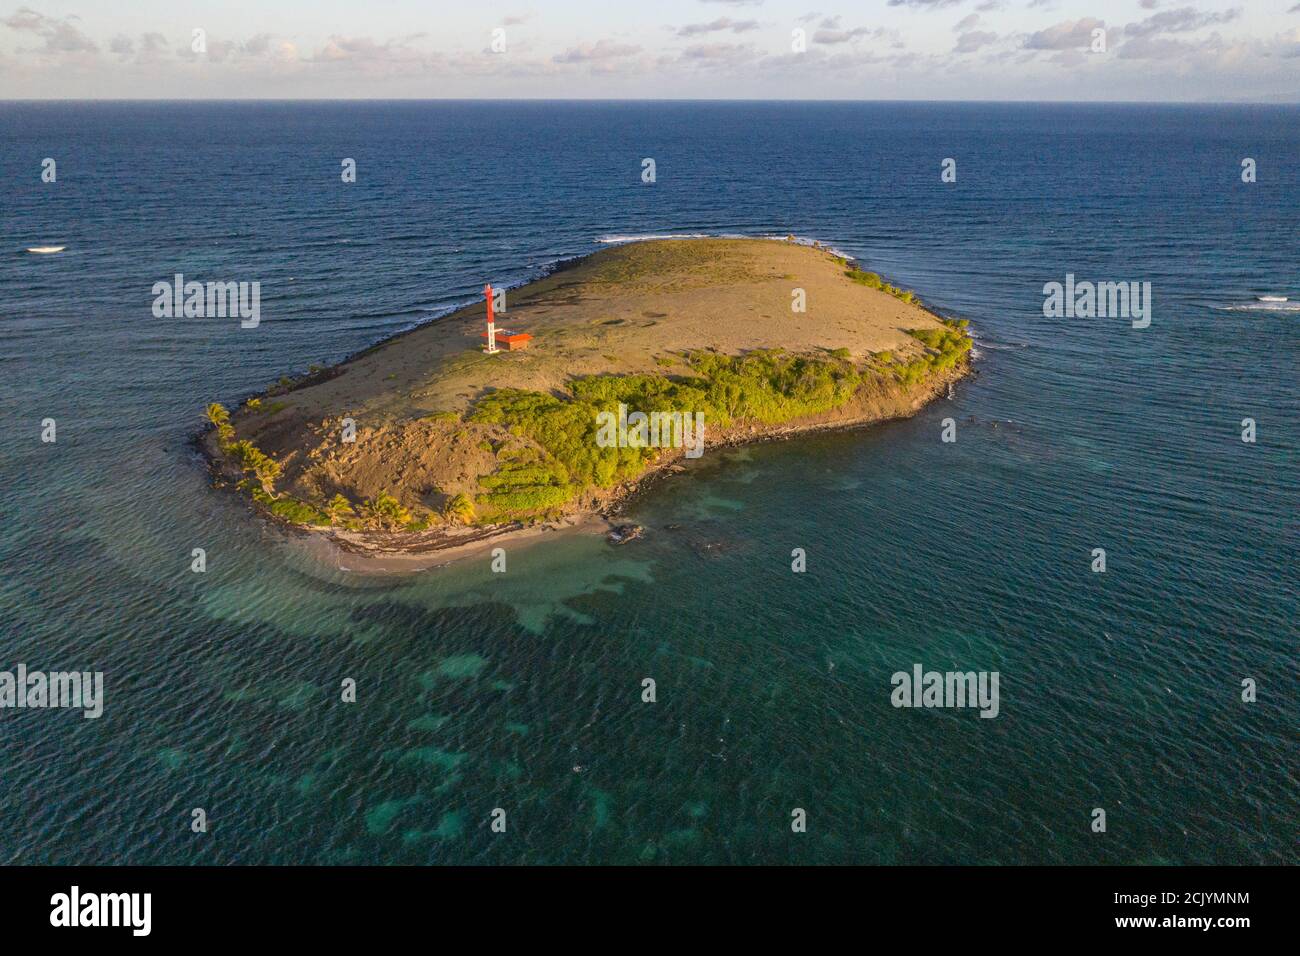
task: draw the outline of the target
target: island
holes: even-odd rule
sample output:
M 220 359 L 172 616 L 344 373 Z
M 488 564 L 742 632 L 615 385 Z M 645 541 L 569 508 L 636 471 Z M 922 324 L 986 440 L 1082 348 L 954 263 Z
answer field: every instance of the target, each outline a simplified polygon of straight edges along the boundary
M 372 554 L 452 553 L 524 532 L 613 518 L 651 478 L 682 471 L 684 462 L 722 447 L 911 415 L 969 371 L 971 341 L 965 320 L 939 318 L 916 297 L 828 248 L 791 239 L 666 239 L 615 245 L 561 265 L 543 278 L 507 292 L 494 317 L 495 352 L 487 352 L 487 306 L 484 300 L 379 343 L 335 366 L 318 366 L 285 378 L 232 411 L 217 403 L 206 406 L 207 429 L 198 439 L 218 482 L 241 490 L 255 507 L 279 521 L 322 535 L 348 551 Z

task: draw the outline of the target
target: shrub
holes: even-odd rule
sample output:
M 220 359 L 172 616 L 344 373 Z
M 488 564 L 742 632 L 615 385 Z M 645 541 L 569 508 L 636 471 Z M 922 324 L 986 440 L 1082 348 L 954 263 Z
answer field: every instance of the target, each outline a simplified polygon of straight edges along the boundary
M 908 333 L 930 348 L 944 355 L 953 355 L 954 359 L 970 349 L 972 341 L 963 328 L 955 324 L 945 323 L 946 328 L 913 329 Z
M 683 355 L 691 375 L 668 377 L 659 374 L 595 375 L 573 379 L 567 396 L 516 389 L 499 389 L 481 398 L 467 416 L 467 421 L 505 426 L 513 434 L 531 439 L 537 447 L 521 446 L 500 451 L 499 470 L 479 480 L 485 492 L 477 496 L 481 520 L 535 520 L 554 513 L 588 487 L 607 488 L 641 473 L 658 449 L 601 447 L 596 443 L 599 413 L 615 411 L 621 402 L 631 411 L 703 414 L 708 425 L 722 428 L 738 420 L 776 424 L 835 409 L 850 401 L 863 383 L 881 380 L 880 368 L 856 369 L 848 349 L 836 349 L 826 356 L 791 355 L 775 348 L 732 357 L 705 350 Z M 969 345 L 969 339 L 958 329 L 927 329 L 917 336 L 934 342 L 940 358 L 921 357 L 899 366 L 890 352 L 879 352 L 872 358 L 907 386 L 923 381 L 935 363 L 948 368 Z
M 774 424 L 811 414 L 828 411 L 851 400 L 860 381 L 856 371 L 842 362 L 804 356 L 791 356 L 775 350 L 761 350 L 734 357 L 704 352 L 692 353 L 689 357 L 690 366 L 706 379 L 704 408 L 707 418 L 723 424 L 735 419 L 751 419 L 767 424 Z
M 272 514 L 296 524 L 313 525 L 321 525 L 330 523 L 330 519 L 325 513 L 308 503 L 292 497 L 286 496 L 272 501 L 269 507 Z
M 919 301 L 915 293 L 909 290 L 905 290 L 888 283 L 877 273 L 863 271 L 854 265 L 845 270 L 844 274 L 856 283 L 884 292 L 910 304 L 914 304 Z M 841 264 L 845 264 L 846 260 L 841 260 Z
M 913 360 L 906 365 L 899 379 L 906 384 L 914 384 L 923 377 L 913 369 L 918 362 L 923 362 L 928 370 L 943 371 L 951 368 L 971 349 L 972 341 L 962 325 L 955 321 L 944 320 L 944 328 L 913 329 L 908 333 L 928 347 L 927 355 L 922 359 Z
M 476 517 L 474 502 L 465 493 L 458 493 L 449 500 L 445 506 L 443 513 L 445 518 L 450 522 L 468 525 L 472 523 Z
M 560 481 L 609 487 L 619 478 L 639 471 L 646 449 L 600 448 L 596 442 L 596 415 L 600 408 L 596 403 L 581 399 L 566 401 L 549 394 L 512 389 L 501 389 L 486 396 L 477 404 L 470 418 L 475 422 L 504 424 L 514 432 L 532 439 L 545 450 L 550 460 L 549 466 Z
M 924 358 L 919 358 L 910 361 L 900 367 L 898 371 L 899 381 L 908 387 L 919 383 L 926 377 L 930 367 L 928 360 Z
M 406 526 L 406 530 L 414 532 L 424 531 L 437 522 L 437 517 L 431 513 L 427 513 L 420 517 L 411 519 Z
M 485 519 L 496 520 L 532 517 L 554 513 L 570 500 L 572 493 L 570 486 L 549 486 L 533 485 L 523 487 L 501 489 L 479 497 L 479 502 L 485 507 Z

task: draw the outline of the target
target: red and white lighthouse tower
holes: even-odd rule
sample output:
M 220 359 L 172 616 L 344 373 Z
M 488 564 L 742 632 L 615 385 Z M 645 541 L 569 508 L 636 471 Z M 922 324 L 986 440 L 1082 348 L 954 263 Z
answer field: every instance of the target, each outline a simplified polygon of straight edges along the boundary
M 496 332 L 494 320 L 493 287 L 489 284 L 485 286 L 487 329 L 487 344 L 485 350 L 486 354 L 496 354 L 499 350 L 496 345 Z

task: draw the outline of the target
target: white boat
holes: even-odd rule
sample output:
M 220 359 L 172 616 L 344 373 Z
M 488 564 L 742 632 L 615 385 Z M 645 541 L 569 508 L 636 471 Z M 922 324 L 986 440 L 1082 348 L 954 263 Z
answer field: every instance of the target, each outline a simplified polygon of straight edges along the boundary
M 28 247 L 26 252 L 36 254 L 51 254 L 61 252 L 65 250 L 67 246 L 38 246 L 34 247 Z
M 1257 301 L 1264 302 L 1287 302 L 1289 297 L 1283 296 L 1261 295 L 1256 296 Z

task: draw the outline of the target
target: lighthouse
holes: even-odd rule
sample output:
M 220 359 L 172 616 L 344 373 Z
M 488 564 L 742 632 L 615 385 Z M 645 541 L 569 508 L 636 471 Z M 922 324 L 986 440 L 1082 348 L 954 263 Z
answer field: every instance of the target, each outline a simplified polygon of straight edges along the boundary
M 487 323 L 486 331 L 479 334 L 487 340 L 484 352 L 488 354 L 496 354 L 502 350 L 497 346 L 498 332 L 495 325 L 494 313 L 493 290 L 490 284 L 485 287 Z M 515 351 L 527 348 L 533 336 L 528 333 L 511 331 L 503 328 L 500 332 L 500 340 L 507 350 Z
M 492 287 L 489 283 L 485 288 L 487 327 L 487 344 L 485 350 L 486 354 L 496 354 L 499 350 L 496 346 L 496 332 L 494 320 L 493 293 Z

